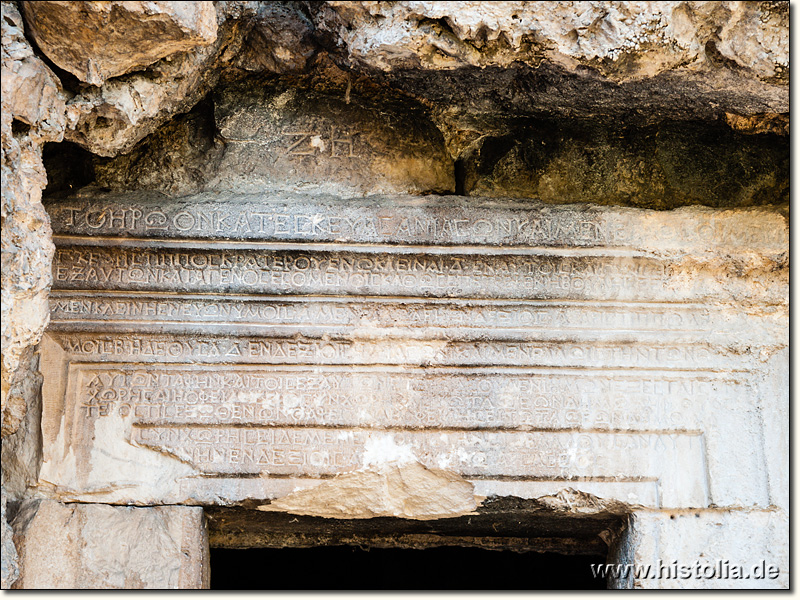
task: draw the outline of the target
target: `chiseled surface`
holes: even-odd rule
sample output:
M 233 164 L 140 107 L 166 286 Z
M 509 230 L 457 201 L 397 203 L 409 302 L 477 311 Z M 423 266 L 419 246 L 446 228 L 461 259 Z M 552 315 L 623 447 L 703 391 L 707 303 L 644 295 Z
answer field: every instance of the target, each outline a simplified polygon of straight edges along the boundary
M 274 190 L 312 190 L 344 196 L 395 193 L 439 193 L 453 191 L 453 163 L 446 150 L 442 134 L 423 110 L 392 109 L 362 94 L 323 94 L 307 89 L 293 89 L 245 80 L 239 84 L 220 86 L 214 96 L 214 115 L 219 139 L 227 147 L 208 184 L 209 188 L 235 191 L 252 190 L 262 193 Z

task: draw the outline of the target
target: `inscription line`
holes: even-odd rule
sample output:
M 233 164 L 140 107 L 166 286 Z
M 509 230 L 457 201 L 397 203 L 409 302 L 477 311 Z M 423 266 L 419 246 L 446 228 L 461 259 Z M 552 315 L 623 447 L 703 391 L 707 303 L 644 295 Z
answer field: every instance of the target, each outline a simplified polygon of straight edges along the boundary
M 50 299 L 109 298 L 119 299 L 132 298 L 179 301 L 194 300 L 228 302 L 303 304 L 310 302 L 334 304 L 344 302 L 348 304 L 368 303 L 381 304 L 399 304 L 412 306 L 433 304 L 446 306 L 483 307 L 553 307 L 627 308 L 633 306 L 640 308 L 672 308 L 677 306 L 683 309 L 735 310 L 740 314 L 746 307 L 734 301 L 699 302 L 690 300 L 598 300 L 575 298 L 495 298 L 460 296 L 450 298 L 419 296 L 380 296 L 341 294 L 309 294 L 283 295 L 234 292 L 230 294 L 221 294 L 217 292 L 166 292 L 162 290 L 62 289 L 55 288 L 50 291 Z M 759 304 L 759 308 L 786 308 L 786 303 L 765 301 Z M 745 312 L 748 318 L 753 316 Z
M 349 303 L 368 302 L 373 303 L 433 304 L 475 306 L 531 306 L 566 307 L 577 306 L 623 308 L 631 306 L 651 307 L 655 308 L 679 306 L 688 308 L 713 309 L 724 308 L 742 310 L 742 304 L 722 300 L 711 303 L 677 300 L 606 300 L 551 298 L 524 298 L 514 299 L 459 296 L 450 298 L 417 296 L 329 294 L 324 295 L 314 294 L 278 295 L 253 293 L 249 294 L 240 292 L 222 295 L 217 292 L 202 292 L 194 291 L 190 293 L 168 292 L 161 290 L 120 290 L 62 289 L 53 288 L 49 298 L 91 297 L 95 298 L 112 297 L 119 298 L 136 297 L 190 300 L 194 299 L 205 300 L 257 302 L 275 302 L 304 304 L 309 301 L 333 303 L 345 301 Z M 786 307 L 784 303 L 762 302 L 758 307 Z
M 258 294 L 260 293 L 244 294 L 239 293 L 234 297 L 249 300 L 273 299 L 300 303 L 320 299 L 332 302 L 351 301 L 371 301 L 402 302 L 406 301 L 423 302 L 434 300 L 444 303 L 456 301 L 467 303 L 492 302 L 512 304 L 533 303 L 560 305 L 606 306 L 607 300 L 552 298 L 499 298 L 491 299 L 479 296 L 438 297 L 383 295 L 357 295 L 329 293 L 325 295 L 296 293 L 286 296 Z M 711 303 L 699 303 L 694 301 L 672 300 L 661 300 L 657 301 L 629 299 L 624 301 L 613 301 L 615 306 L 657 306 L 720 307 L 734 309 L 748 308 L 740 303 L 720 299 Z M 185 298 L 184 294 L 153 290 L 114 290 L 113 292 L 122 296 L 136 294 L 146 297 L 153 296 L 156 292 L 163 294 L 165 298 Z M 92 293 L 98 296 L 111 292 L 111 290 L 52 288 L 50 297 L 60 294 L 65 297 L 74 294 L 85 294 Z M 216 298 L 223 299 L 217 292 L 192 291 L 192 295 L 200 299 Z M 766 301 L 757 305 L 763 307 L 786 308 L 788 303 L 771 303 Z

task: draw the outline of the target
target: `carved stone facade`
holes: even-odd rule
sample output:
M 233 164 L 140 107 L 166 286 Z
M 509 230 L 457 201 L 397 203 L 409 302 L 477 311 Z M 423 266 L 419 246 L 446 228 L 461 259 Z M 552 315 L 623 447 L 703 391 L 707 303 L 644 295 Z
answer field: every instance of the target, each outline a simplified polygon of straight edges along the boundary
M 326 544 L 422 548 L 445 544 L 606 555 L 608 562 L 637 568 L 608 574 L 609 587 L 666 588 L 788 587 L 788 259 L 788 9 L 781 3 L 586 3 L 582 8 L 548 3 L 258 3 L 158 3 L 140 15 L 138 3 L 107 3 L 103 15 L 81 2 L 20 3 L 38 49 L 81 81 L 58 71 L 63 81 L 60 134 L 75 143 L 44 148 L 49 185 L 42 210 L 40 183 L 3 204 L 4 297 L 13 299 L 13 328 L 3 330 L 3 437 L 4 532 L 13 525 L 13 546 L 3 539 L 3 588 L 207 588 L 211 547 L 275 547 Z M 145 41 L 160 27 L 171 35 L 125 59 L 122 46 L 95 58 L 85 73 L 80 52 L 98 53 L 68 34 L 67 12 L 91 32 L 95 19 L 113 20 Z M 20 256 L 36 243 L 15 236 L 26 201 L 46 214 L 41 252 L 52 257 L 34 269 L 42 282 L 23 295 L 19 259 L 6 274 L 6 246 Z M 28 143 L 41 165 L 43 138 L 23 130 L 3 91 L 3 168 L 19 180 L 11 143 Z M 23 22 L 13 3 L 4 3 L 4 72 L 13 44 L 7 29 Z M 748 572 L 761 564 L 764 577 L 700 573 L 721 560 Z M 16 323 L 31 298 L 48 299 L 50 315 Z M 716 112 L 687 91 L 702 85 Z M 476 81 L 473 94 L 459 92 L 464 80 Z M 277 19 L 292 25 L 279 37 Z

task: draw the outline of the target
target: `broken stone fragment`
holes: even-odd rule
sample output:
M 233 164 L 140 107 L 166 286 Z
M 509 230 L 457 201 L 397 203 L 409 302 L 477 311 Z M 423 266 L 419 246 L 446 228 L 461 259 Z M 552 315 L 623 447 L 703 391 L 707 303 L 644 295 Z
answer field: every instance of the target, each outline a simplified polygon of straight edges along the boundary
M 340 475 L 315 487 L 294 492 L 258 509 L 264 511 L 275 511 L 301 515 L 346 519 L 362 519 L 378 517 L 396 517 L 422 520 L 454 517 L 473 513 L 482 499 L 474 494 L 473 485 L 454 472 L 429 468 L 416 461 L 393 461 L 389 463 L 373 465 L 357 471 Z
M 136 72 L 114 78 L 101 87 L 85 86 L 67 103 L 66 112 L 68 127 L 65 137 L 95 154 L 108 157 L 129 152 L 134 145 L 177 114 L 188 110 L 204 97 L 216 83 L 219 76 L 218 62 L 231 45 L 243 41 L 237 37 L 238 29 L 233 25 L 221 27 L 219 37 L 213 44 L 200 47 L 191 52 L 180 53 L 158 62 L 145 72 Z
M 21 3 L 30 35 L 49 59 L 84 82 L 99 86 L 109 79 L 149 65 L 166 56 L 213 43 L 217 36 L 217 15 L 212 1 L 186 2 L 157 1 L 153 2 L 89 2 L 43 1 Z

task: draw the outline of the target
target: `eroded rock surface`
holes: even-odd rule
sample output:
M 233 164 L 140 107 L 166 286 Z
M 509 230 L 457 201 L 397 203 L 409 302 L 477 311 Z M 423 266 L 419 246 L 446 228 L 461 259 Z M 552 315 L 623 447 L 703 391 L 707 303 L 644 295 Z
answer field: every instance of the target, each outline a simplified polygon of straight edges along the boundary
M 484 196 L 536 197 L 548 203 L 575 203 L 590 198 L 596 204 L 614 204 L 664 209 L 696 204 L 723 207 L 787 203 L 789 190 L 789 147 L 776 135 L 749 136 L 732 131 L 723 124 L 710 125 L 702 122 L 680 123 L 674 122 L 639 128 L 610 127 L 597 121 L 569 124 L 547 121 L 534 121 L 504 135 L 482 137 L 463 153 L 461 160 L 463 193 Z
M 209 92 L 225 69 L 282 73 L 302 69 L 316 49 L 310 37 L 311 27 L 295 3 L 223 2 L 215 4 L 204 2 L 191 13 L 184 2 L 164 2 L 164 11 L 174 17 L 186 16 L 202 38 L 184 36 L 181 51 L 172 50 L 172 46 L 156 50 L 143 43 L 153 55 L 148 63 L 143 57 L 134 66 L 123 44 L 111 44 L 106 47 L 107 59 L 130 66 L 107 80 L 90 85 L 73 85 L 67 113 L 69 126 L 66 138 L 101 156 L 111 156 L 129 152 L 134 145 L 175 115 L 189 110 Z M 132 20 L 119 23 L 120 33 L 134 38 L 148 35 L 148 28 Z M 54 47 L 52 54 L 59 54 L 60 49 Z M 210 23 L 213 14 L 213 28 Z
M 13 539 L 13 531 L 7 518 L 7 497 L 4 486 L 0 486 L 0 578 L 0 587 L 5 590 L 10 588 L 13 583 L 18 579 L 19 575 L 18 555 Z
M 453 135 L 465 135 L 474 128 L 473 119 L 490 122 L 504 112 L 518 116 L 547 113 L 576 118 L 610 113 L 620 118 L 646 123 L 664 118 L 715 118 L 725 113 L 748 115 L 788 112 L 788 4 L 775 2 L 591 2 L 569 3 L 533 2 L 403 2 L 325 2 L 314 6 L 313 18 L 321 43 L 338 55 L 343 63 L 372 72 L 413 95 L 443 107 L 441 119 L 455 130 Z
M 176 114 L 187 111 L 206 95 L 218 79 L 219 72 L 216 66 L 226 52 L 234 53 L 241 41 L 237 25 L 232 23 L 221 28 L 214 44 L 200 47 L 192 52 L 185 52 L 163 59 L 143 72 L 136 72 L 109 80 L 101 87 L 79 86 L 67 106 L 68 129 L 66 138 L 101 156 L 112 156 L 130 151 L 134 145 Z
M 453 184 L 453 164 L 446 152 L 442 135 L 422 111 L 395 110 L 361 95 L 339 97 L 303 89 L 274 88 L 249 79 L 236 86 L 223 86 L 215 96 L 215 120 L 226 149 L 218 169 L 209 185 L 213 188 L 235 190 L 271 189 L 294 190 L 312 190 L 346 196 L 394 192 L 425 193 L 451 191 Z
M 26 411 L 25 389 L 30 390 L 30 379 L 35 376 L 29 367 L 31 352 L 40 339 L 48 320 L 47 294 L 51 281 L 51 265 L 53 250 L 49 220 L 41 204 L 41 195 L 46 183 L 46 175 L 41 156 L 41 147 L 46 142 L 61 141 L 65 127 L 64 102 L 59 81 L 43 61 L 36 56 L 25 38 L 22 19 L 13 2 L 3 2 L 2 7 L 2 238 L 2 432 L 4 436 L 16 430 Z
M 456 159 L 462 149 L 486 131 L 498 134 L 511 116 L 559 115 L 564 117 L 610 115 L 645 124 L 668 119 L 727 119 L 748 131 L 774 130 L 775 116 L 788 112 L 788 12 L 781 2 L 749 2 L 581 3 L 575 6 L 540 2 L 381 3 L 375 2 L 272 3 L 222 2 L 216 4 L 219 29 L 216 42 L 183 50 L 149 65 L 140 60 L 134 71 L 93 86 L 74 86 L 75 97 L 70 101 L 68 138 L 105 157 L 129 151 L 133 145 L 175 114 L 186 111 L 207 92 L 220 75 L 244 72 L 293 73 L 317 69 L 314 56 L 329 53 L 344 70 L 397 88 L 432 109 Z M 118 44 L 111 44 L 104 51 L 117 62 L 129 60 Z M 118 24 L 127 31 L 141 32 L 134 21 Z M 53 47 L 51 58 L 58 64 L 59 49 Z
M 507 66 L 516 61 L 538 66 L 544 59 L 573 69 L 590 68 L 614 80 L 652 77 L 670 69 L 688 66 L 694 70 L 717 60 L 731 61 L 763 80 L 786 78 L 788 67 L 788 6 L 775 2 L 584 2 L 565 4 L 546 2 L 330 2 L 321 3 L 314 21 L 320 30 L 332 33 L 345 48 L 351 60 L 386 70 L 407 66 L 425 69 L 450 69 L 462 66 Z
M 50 60 L 82 81 L 100 87 L 106 80 L 149 65 L 166 56 L 213 43 L 217 35 L 217 14 L 211 1 L 185 2 L 158 1 L 154 2 L 89 2 L 42 1 L 21 3 L 31 37 Z

